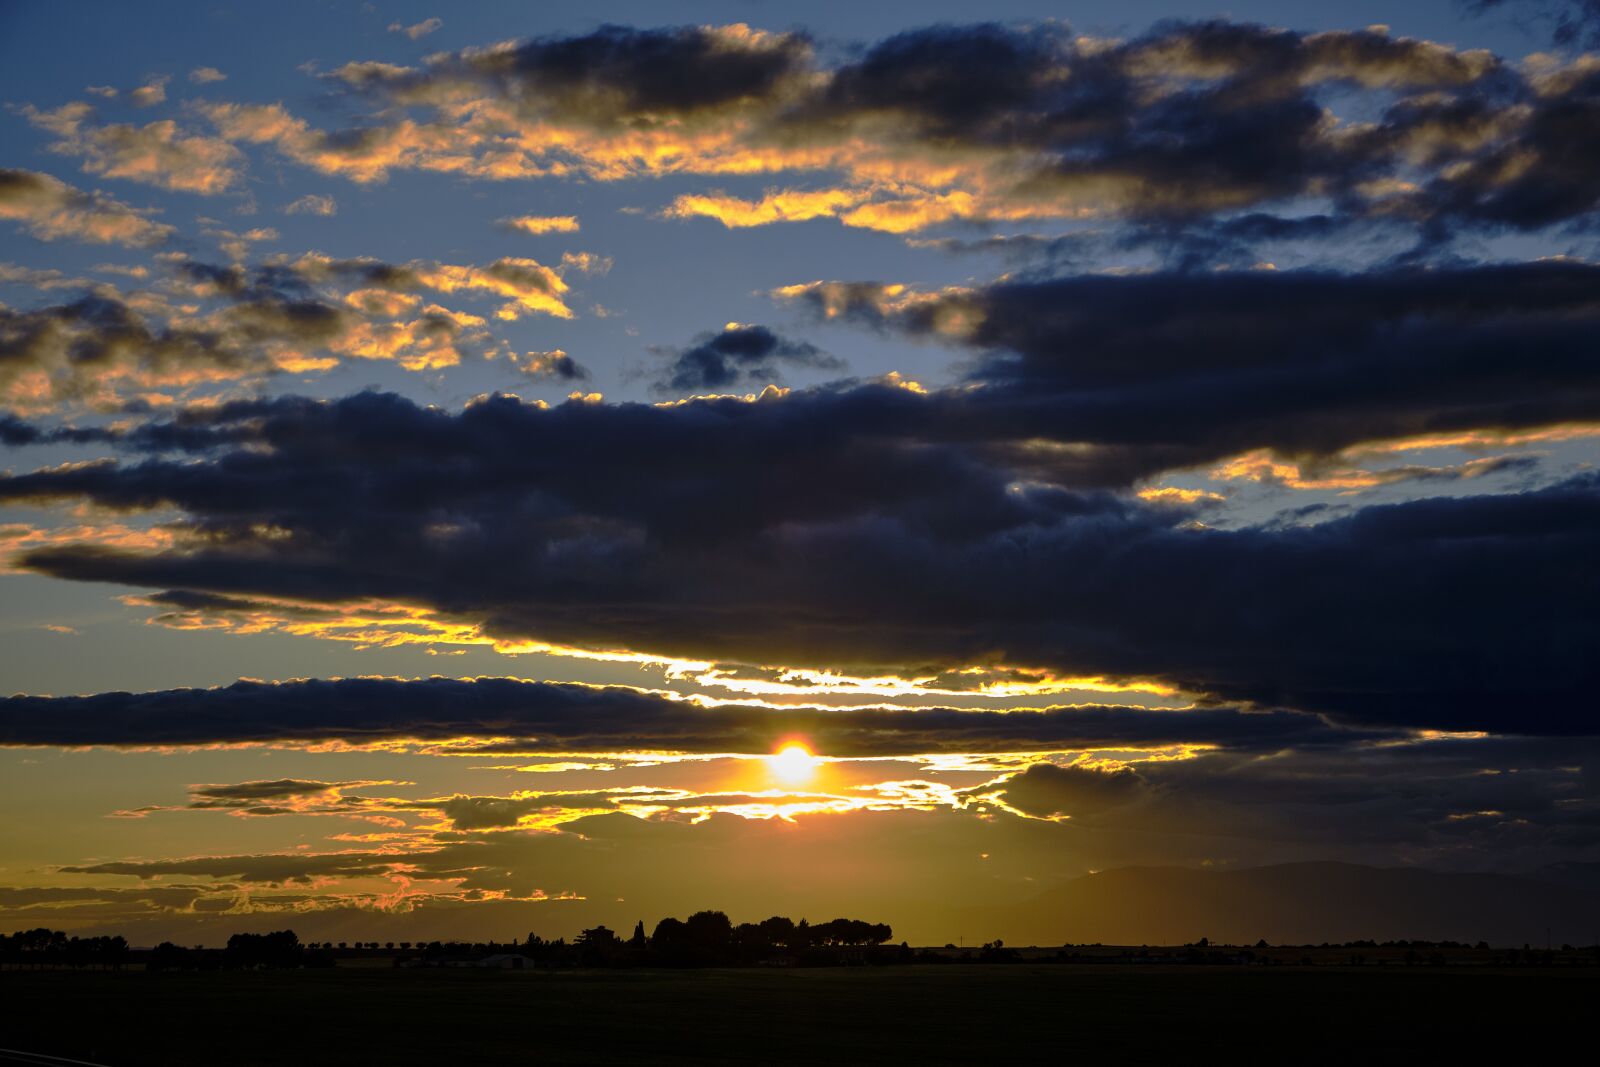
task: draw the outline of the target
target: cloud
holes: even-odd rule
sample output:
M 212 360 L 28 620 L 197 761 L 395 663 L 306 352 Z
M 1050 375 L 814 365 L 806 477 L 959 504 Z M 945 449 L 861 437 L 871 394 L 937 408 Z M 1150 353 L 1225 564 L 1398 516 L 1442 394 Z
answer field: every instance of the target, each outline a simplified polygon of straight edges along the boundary
M 394 119 L 330 134 L 274 108 L 224 105 L 213 116 L 228 137 L 271 142 L 307 166 L 369 182 L 405 166 L 498 179 L 581 176 L 604 180 L 675 174 L 829 174 L 822 188 L 776 186 L 754 201 L 707 189 L 680 194 L 666 209 L 667 216 L 710 216 L 734 227 L 834 217 L 845 224 L 903 234 L 951 222 L 1108 218 L 1154 242 L 1197 248 L 1226 214 L 1245 212 L 1293 229 L 1299 201 L 1322 201 L 1325 233 L 1364 227 L 1415 238 L 1427 249 L 1464 230 L 1537 229 L 1585 218 L 1594 208 L 1595 164 L 1571 136 L 1595 105 L 1594 75 L 1583 64 L 1517 69 L 1492 54 L 1391 35 L 1383 28 L 1306 34 L 1216 20 L 1166 23 L 1125 41 L 1074 35 L 1063 26 L 938 25 L 863 44 L 834 66 L 823 65 L 804 35 L 757 32 L 742 25 L 643 30 L 609 25 L 584 36 L 538 38 L 431 55 L 418 68 L 370 61 L 345 64 L 327 77 L 347 92 L 391 105 Z M 1238 228 L 1228 240 L 1236 247 L 1249 236 Z
M 614 264 L 613 258 L 588 252 L 563 252 L 561 260 L 561 270 L 585 274 L 602 276 L 609 273 Z
M 333 196 L 327 195 L 308 194 L 295 200 L 288 204 L 282 209 L 285 214 L 307 214 L 327 217 L 337 214 L 337 205 Z
M 426 73 L 350 63 L 334 76 L 363 91 L 387 91 L 412 99 L 456 87 L 475 87 L 516 99 L 529 111 L 548 111 L 606 124 L 654 115 L 690 116 L 764 99 L 799 72 L 809 53 L 808 41 L 796 34 L 769 34 L 740 25 L 641 30 L 609 24 L 583 37 L 545 37 L 430 57 Z
M 937 25 L 862 44 L 838 64 L 823 65 L 804 34 L 759 32 L 743 25 L 642 30 L 610 25 L 580 36 L 548 36 L 430 55 L 417 68 L 380 62 L 351 62 L 325 76 L 341 91 L 382 106 L 361 126 L 319 131 L 278 104 L 200 104 L 221 138 L 182 134 L 171 124 L 93 127 L 87 103 L 24 113 L 61 136 L 55 150 L 85 157 L 87 170 L 209 194 L 236 186 L 242 162 L 232 143 L 270 144 L 302 165 L 362 182 L 382 181 L 394 168 L 416 168 L 490 179 L 825 173 L 822 187 L 775 186 L 753 201 L 714 190 L 685 191 L 666 207 L 667 216 L 709 216 L 735 227 L 820 218 L 900 234 L 949 223 L 1104 218 L 1121 224 L 1122 238 L 1177 247 L 1196 257 L 1213 245 L 1237 255 L 1255 236 L 1297 228 L 1300 203 L 1315 201 L 1325 224 L 1298 228 L 1307 241 L 1358 229 L 1415 239 L 1420 254 L 1472 231 L 1537 230 L 1581 221 L 1596 209 L 1597 159 L 1577 147 L 1597 105 L 1597 74 L 1580 60 L 1513 67 L 1491 54 L 1368 30 L 1302 33 L 1215 20 L 1165 23 L 1125 41 L 1072 35 L 1064 26 Z M 1233 227 L 1225 215 L 1258 215 L 1255 226 Z
M 90 126 L 91 110 L 85 105 L 70 105 L 45 113 L 28 106 L 21 111 L 35 124 L 59 136 L 49 149 L 54 153 L 82 158 L 84 172 L 104 177 L 136 181 L 175 191 L 214 196 L 232 190 L 243 180 L 244 154 L 225 140 L 183 133 L 173 120 L 161 120 L 142 126 L 122 124 Z
M 101 193 L 86 193 L 48 175 L 31 171 L 0 168 L 0 218 L 20 222 L 39 240 L 75 239 L 93 243 L 148 246 L 164 243 L 175 231 L 173 227 L 150 220 L 149 215 Z
M 334 260 L 321 255 L 275 256 L 253 267 L 244 263 L 252 243 L 277 238 L 275 230 L 259 228 L 244 232 L 207 230 L 237 262 L 225 266 L 168 256 L 159 287 L 126 294 L 108 284 L 33 275 L 9 278 L 44 289 L 79 288 L 86 290 L 78 299 L 20 310 L 0 306 L 0 381 L 10 389 L 14 410 L 44 411 L 58 400 L 105 408 L 120 407 L 125 393 L 136 388 L 190 388 L 216 382 L 328 370 L 347 359 L 389 360 L 410 371 L 454 366 L 467 356 L 489 357 L 510 351 L 494 338 L 486 317 L 421 301 L 418 290 L 485 295 L 501 300 L 494 317 L 505 322 L 532 312 L 572 317 L 561 296 L 568 290 L 559 273 L 530 259 L 507 257 L 482 266 L 419 261 L 398 265 L 372 260 Z M 26 172 L 0 172 L 0 203 L 59 232 L 65 225 L 101 225 L 92 219 L 48 214 L 40 205 L 55 202 L 79 203 L 79 214 L 112 210 L 104 201 L 73 200 L 70 188 Z M 567 379 L 581 377 L 581 368 L 557 361 L 546 369 Z
M 189 322 L 168 324 L 112 294 L 101 294 L 25 311 L 0 308 L 0 379 L 15 404 L 70 400 L 112 406 L 119 387 L 180 386 L 268 373 L 276 369 L 270 351 L 274 344 L 328 340 L 341 326 L 340 312 L 316 303 L 262 299 L 235 304 L 212 323 Z
M 1077 676 L 1152 678 L 1201 695 L 1437 728 L 1574 729 L 1587 676 L 1569 655 L 1585 624 L 1559 568 L 1582 558 L 1594 486 L 1586 476 L 1526 494 L 1415 501 L 1323 522 L 1196 530 L 1184 501 L 1136 502 L 1119 493 L 1160 472 L 1199 464 L 1306 488 L 1344 490 L 1399 480 L 1485 482 L 1529 469 L 1527 457 L 1490 457 L 1453 468 L 1351 468 L 1345 450 L 1418 435 L 1532 434 L 1597 417 L 1586 357 L 1595 331 L 1591 266 L 1554 263 L 1345 275 L 1310 271 L 1089 276 L 923 293 L 879 285 L 798 287 L 791 295 L 821 312 L 916 336 L 948 338 L 974 351 L 966 385 L 921 393 L 890 381 L 661 408 L 567 403 L 551 410 L 493 397 L 453 415 L 374 395 L 324 405 L 289 399 L 197 412 L 120 444 L 211 452 L 195 462 L 163 459 L 13 475 L 0 483 L 6 497 L 179 509 L 178 541 L 155 555 L 87 544 L 36 546 L 19 563 L 55 575 L 330 606 L 353 598 L 413 604 L 439 614 L 430 625 L 513 646 L 528 641 L 713 661 L 930 673 L 998 663 Z M 297 274 L 401 294 L 445 270 L 315 258 L 290 265 Z M 240 287 L 239 326 L 270 336 L 328 313 L 252 296 L 246 278 L 223 270 L 207 283 Z M 1147 605 L 1205 605 L 1211 621 L 1192 635 Z M 336 511 L 297 487 L 338 485 Z M 1475 683 L 1464 685 L 1448 665 L 1462 655 L 1476 663 Z M 379 469 L 361 441 L 393 440 Z M 1473 597 L 1474 611 L 1421 585 Z M 528 366 L 560 376 L 563 364 L 542 357 Z M 1514 693 L 1541 694 L 1513 712 Z M 740 353 L 710 349 L 733 367 Z
M 227 76 L 215 67 L 199 67 L 190 71 L 188 79 L 191 83 L 199 85 L 210 84 L 226 80 Z
M 1600 269 L 1580 262 L 1549 261 L 1425 270 L 1402 268 L 1351 273 L 1317 271 L 1157 272 L 1127 275 L 1078 275 L 922 292 L 886 284 L 825 282 L 785 287 L 775 295 L 822 318 L 961 346 L 974 354 L 967 380 L 984 388 L 962 405 L 965 412 L 1006 409 L 1016 437 L 1074 442 L 1073 450 L 1034 450 L 1044 476 L 1072 484 L 1124 484 L 1163 470 L 1212 462 L 1262 447 L 1286 457 L 1327 457 L 1361 442 L 1471 429 L 1513 429 L 1593 420 L 1600 415 L 1600 401 L 1584 355 L 1600 325 L 1591 285 Z
M 590 377 L 589 372 L 562 349 L 527 352 L 519 356 L 514 353 L 508 354 L 508 359 L 519 372 L 536 381 L 576 382 L 586 380 Z
M 644 689 L 488 678 L 465 680 L 436 677 L 412 681 L 364 678 L 267 683 L 243 680 L 227 687 L 71 697 L 0 697 L 0 744 L 127 747 L 299 741 L 366 743 L 399 739 L 445 741 L 461 738 L 500 739 L 494 747 L 475 746 L 474 751 L 771 753 L 785 737 L 805 736 L 818 753 L 848 757 L 996 751 L 1042 751 L 1208 744 L 1257 749 L 1393 736 L 1383 731 L 1335 729 L 1314 716 L 1289 713 L 1244 713 L 1226 707 L 1167 712 L 1117 705 L 1080 705 L 1005 712 L 948 709 L 829 708 L 700 705 Z M 270 799 L 352 783 L 246 783 L 242 789 L 275 791 L 272 797 L 227 795 L 219 799 Z
M 392 23 L 387 27 L 389 32 L 402 34 L 415 41 L 434 32 L 442 27 L 443 21 L 436 16 L 408 26 L 402 24 L 398 22 Z
M 1136 801 L 1146 788 L 1146 782 L 1139 772 L 1129 768 L 1102 770 L 1087 766 L 1040 763 L 1002 779 L 997 790 L 992 784 L 971 789 L 967 794 L 976 797 L 993 796 L 1010 806 L 1031 815 L 1043 817 L 1078 817 L 1092 815 Z
M 1154 680 L 1217 700 L 1293 707 L 1359 722 L 1516 732 L 1585 732 L 1592 616 L 1571 576 L 1593 550 L 1600 494 L 1589 474 L 1526 493 L 1426 499 L 1368 508 L 1314 525 L 1274 523 L 1217 530 L 1193 525 L 1186 507 L 1050 484 L 1047 465 L 1018 471 L 1015 449 L 978 443 L 977 426 L 992 419 L 1019 435 L 1037 433 L 1010 405 L 986 413 L 969 390 L 936 395 L 885 384 L 660 407 L 569 402 L 552 408 L 493 396 L 452 414 L 390 396 L 362 395 L 331 403 L 285 399 L 220 406 L 121 440 L 124 447 L 191 448 L 195 456 L 49 469 L 0 477 L 0 499 L 176 509 L 172 547 L 155 552 L 86 543 L 34 547 L 13 564 L 56 577 L 324 604 L 373 599 L 422 606 L 512 648 L 527 641 L 590 649 L 631 649 L 671 658 L 921 674 L 988 664 L 1047 669 L 1060 675 Z
M 310 795 L 323 795 L 348 787 L 370 784 L 362 781 L 327 782 L 314 780 L 279 779 L 277 780 L 255 781 L 234 784 L 200 785 L 190 787 L 191 797 L 197 802 L 206 805 L 224 806 L 253 803 L 264 800 L 278 800 Z
M 502 229 L 534 235 L 540 235 L 548 233 L 570 233 L 579 231 L 579 219 L 575 216 L 527 216 L 505 217 L 496 222 Z
M 480 292 L 507 299 L 494 313 L 499 320 L 512 321 L 530 313 L 546 314 L 559 318 L 573 318 L 573 312 L 563 301 L 570 288 L 557 271 L 528 257 L 502 257 L 486 265 L 456 264 L 417 260 L 399 266 L 372 259 L 334 259 L 313 253 L 282 264 L 301 278 L 313 282 L 335 279 L 358 280 L 367 287 L 403 292 L 424 288 L 443 293 Z
M 209 887 L 171 885 L 128 888 L 72 886 L 68 887 L 49 886 L 0 887 L 0 909 L 12 911 L 64 908 L 71 916 L 101 915 L 105 912 L 93 906 L 99 905 L 113 914 L 137 914 L 147 910 L 187 912 L 200 900 L 214 892 Z
M 130 91 L 129 97 L 136 106 L 147 107 L 166 102 L 166 85 L 170 81 L 170 77 L 163 76 L 149 81 L 137 89 Z
M 657 383 L 658 390 L 671 393 L 718 391 L 743 384 L 762 385 L 780 380 L 780 365 L 840 370 L 844 364 L 811 344 L 783 338 L 765 326 L 729 322 L 721 332 L 701 334 L 693 345 L 680 349 L 663 351 L 671 360 Z

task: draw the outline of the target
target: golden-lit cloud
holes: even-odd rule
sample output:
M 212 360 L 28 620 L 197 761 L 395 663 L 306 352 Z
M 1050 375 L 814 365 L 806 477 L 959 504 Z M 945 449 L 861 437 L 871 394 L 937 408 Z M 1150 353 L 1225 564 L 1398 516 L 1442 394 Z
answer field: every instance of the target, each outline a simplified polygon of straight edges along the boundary
M 400 266 L 369 259 L 338 260 L 316 252 L 280 261 L 306 280 L 323 283 L 349 277 L 368 286 L 402 291 L 425 287 L 441 293 L 487 294 L 507 300 L 495 312 L 496 319 L 512 321 L 532 312 L 560 318 L 572 318 L 574 313 L 563 300 L 570 288 L 559 272 L 528 257 L 502 257 L 484 265 L 442 263 L 429 260 L 414 260 Z
M 458 341 L 465 340 L 481 344 L 488 341 L 485 318 L 455 311 L 434 304 L 424 306 L 420 317 L 407 321 L 398 320 L 382 323 L 360 322 L 333 346 L 333 350 L 347 357 L 392 361 L 409 371 L 437 370 L 458 365 L 463 357 Z
M 176 231 L 172 226 L 152 220 L 149 215 L 104 194 L 83 192 L 49 175 L 30 171 L 0 169 L 0 219 L 19 222 L 34 236 L 42 240 L 74 239 L 93 243 L 145 246 L 163 243 Z
M 1384 469 L 1368 469 L 1341 465 L 1335 460 L 1320 461 L 1308 469 L 1300 463 L 1278 457 L 1264 448 L 1233 458 L 1211 469 L 1209 476 L 1220 481 L 1249 481 L 1297 490 L 1313 490 L 1351 493 L 1380 486 L 1412 481 L 1445 480 L 1473 480 L 1517 468 L 1521 457 L 1505 456 L 1474 459 L 1457 464 L 1440 466 L 1409 465 Z
M 556 272 L 531 259 L 518 257 L 505 257 L 484 268 L 443 264 L 418 269 L 418 277 L 422 284 L 446 293 L 462 290 L 482 290 L 510 299 L 495 312 L 498 319 L 513 320 L 528 312 L 548 314 L 560 318 L 571 318 L 573 313 L 561 300 L 568 286 Z
M 810 305 L 825 320 L 835 320 L 865 309 L 882 321 L 915 316 L 921 329 L 952 341 L 965 341 L 974 338 L 985 322 L 986 312 L 973 288 L 950 286 L 935 290 L 919 290 L 900 283 L 863 283 L 828 281 L 816 281 L 782 286 L 767 293 L 777 301 Z
M 94 543 L 110 549 L 158 551 L 171 547 L 176 539 L 170 529 L 160 526 L 141 527 L 103 521 L 90 525 L 70 525 L 43 527 L 21 522 L 0 523 L 0 575 L 18 572 L 11 563 L 12 557 L 36 549 L 79 543 L 91 538 Z
M 141 182 L 171 190 L 213 196 L 230 190 L 241 182 L 245 162 L 243 154 L 227 140 L 182 132 L 174 120 L 160 120 L 141 126 L 118 124 L 99 126 L 91 125 L 92 110 L 87 105 L 71 104 L 46 112 L 28 106 L 21 110 L 34 124 L 58 136 L 50 151 L 81 159 L 84 172 L 100 176 Z
M 576 216 L 546 216 L 526 215 L 501 218 L 497 223 L 501 228 L 531 235 L 541 235 L 551 233 L 577 233 L 580 227 L 579 220 Z
M 1227 499 L 1224 495 L 1211 490 L 1177 487 L 1148 487 L 1138 490 L 1137 495 L 1140 499 L 1157 504 L 1170 504 L 1187 507 L 1207 503 L 1219 503 Z

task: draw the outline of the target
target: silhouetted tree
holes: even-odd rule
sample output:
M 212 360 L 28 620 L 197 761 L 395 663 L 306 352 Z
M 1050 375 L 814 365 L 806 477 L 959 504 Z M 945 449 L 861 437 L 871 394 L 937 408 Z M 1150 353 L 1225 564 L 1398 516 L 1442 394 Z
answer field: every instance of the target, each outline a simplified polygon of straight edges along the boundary
M 796 924 L 787 917 L 779 916 L 773 916 L 761 922 L 758 926 L 761 933 L 770 944 L 787 948 L 795 946 Z
M 686 937 L 697 946 L 714 951 L 725 951 L 729 946 L 732 938 L 733 926 L 728 916 L 720 911 L 706 910 L 692 914 L 684 923 Z
M 230 937 L 224 953 L 225 966 L 238 968 L 267 968 L 298 967 L 303 963 L 304 950 L 293 930 L 283 930 L 265 934 L 238 933 Z
M 153 971 L 187 969 L 195 966 L 195 956 L 191 950 L 177 945 L 169 941 L 164 941 L 153 948 L 146 960 L 146 969 Z
M 574 942 L 574 947 L 578 950 L 580 961 L 588 966 L 604 966 L 616 962 L 620 955 L 623 945 L 621 939 L 610 929 L 602 925 L 581 932 Z

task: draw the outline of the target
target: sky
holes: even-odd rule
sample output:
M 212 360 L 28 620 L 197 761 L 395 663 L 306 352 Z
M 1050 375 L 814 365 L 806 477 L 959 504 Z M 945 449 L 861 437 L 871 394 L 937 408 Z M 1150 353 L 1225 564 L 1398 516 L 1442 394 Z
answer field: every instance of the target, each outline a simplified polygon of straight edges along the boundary
M 292 924 L 304 939 L 556 936 L 702 909 L 888 922 L 915 944 L 955 940 L 974 911 L 1025 902 L 1083 874 L 1138 864 L 1234 869 L 1311 859 L 1539 876 L 1600 861 L 1596 552 L 1600 526 L 1600 10 L 1591 2 L 984 4 L 810 4 L 0 4 L 0 922 L 197 943 Z

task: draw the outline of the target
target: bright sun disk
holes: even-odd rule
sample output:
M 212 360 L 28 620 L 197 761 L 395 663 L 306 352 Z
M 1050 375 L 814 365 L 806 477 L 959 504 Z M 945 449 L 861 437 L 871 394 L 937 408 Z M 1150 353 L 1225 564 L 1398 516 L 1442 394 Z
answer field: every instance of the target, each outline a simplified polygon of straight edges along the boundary
M 815 772 L 816 766 L 820 762 L 803 744 L 789 743 L 771 756 L 767 757 L 772 774 L 783 781 L 792 783 L 808 780 Z

